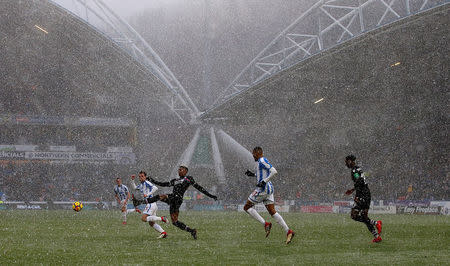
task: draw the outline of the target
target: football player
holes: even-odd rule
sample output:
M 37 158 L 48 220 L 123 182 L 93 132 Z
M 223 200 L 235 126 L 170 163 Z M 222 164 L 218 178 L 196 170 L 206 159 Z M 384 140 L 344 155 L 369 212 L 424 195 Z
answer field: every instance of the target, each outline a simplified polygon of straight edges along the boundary
M 170 212 L 172 224 L 182 230 L 184 230 L 190 233 L 194 239 L 197 239 L 197 230 L 193 228 L 188 227 L 182 222 L 178 220 L 179 213 L 179 209 L 183 201 L 183 196 L 186 191 L 191 185 L 198 190 L 212 199 L 217 200 L 216 196 L 211 194 L 203 188 L 203 187 L 196 183 L 192 176 L 187 176 L 188 167 L 181 165 L 178 170 L 179 178 L 173 179 L 168 182 L 160 182 L 150 178 L 151 182 L 157 185 L 168 187 L 173 186 L 173 193 L 166 195 L 167 194 L 156 195 L 153 197 L 147 199 L 149 203 L 158 201 L 159 200 L 166 203 L 170 206 Z
M 254 147 L 252 154 L 254 159 L 257 163 L 256 168 L 256 172 L 254 173 L 249 170 L 245 172 L 246 175 L 256 177 L 257 181 L 256 188 L 249 196 L 243 209 L 252 217 L 261 223 L 264 227 L 266 233 L 266 237 L 268 237 L 272 226 L 272 223 L 265 221 L 253 207 L 256 204 L 262 202 L 271 216 L 280 224 L 285 231 L 287 237 L 286 244 L 290 243 L 295 234 L 295 232 L 288 227 L 281 215 L 276 212 L 274 205 L 274 188 L 272 183 L 270 180 L 277 172 L 276 170 L 263 155 L 263 151 L 261 147 Z
M 160 233 L 159 238 L 166 238 L 167 234 L 163 228 L 155 222 L 160 221 L 167 223 L 167 218 L 163 216 L 161 217 L 156 216 L 157 206 L 155 202 L 155 204 L 151 203 L 147 203 L 144 209 L 141 219 L 144 222 L 148 222 L 150 226 Z M 130 176 L 132 181 L 131 184 L 134 190 L 139 190 L 145 198 L 152 198 L 154 193 L 158 188 L 153 184 L 147 180 L 147 174 L 143 171 L 139 171 L 139 178 L 140 184 L 136 186 L 134 182 L 135 177 L 134 175 Z
M 115 197 L 121 210 L 122 214 L 122 222 L 125 226 L 126 225 L 127 219 L 127 214 L 135 211 L 140 213 L 140 210 L 136 209 L 127 209 L 127 203 L 130 198 L 130 194 L 129 190 L 127 186 L 123 184 L 121 178 L 116 178 L 116 183 L 118 184 L 114 187 Z
M 351 178 L 354 183 L 354 188 L 346 190 L 345 195 L 351 195 L 355 191 L 356 191 L 354 199 L 354 206 L 351 210 L 351 217 L 353 220 L 365 223 L 368 229 L 374 237 L 373 241 L 374 243 L 381 242 L 382 221 L 380 220 L 378 221 L 370 220 L 368 216 L 368 211 L 370 207 L 371 198 L 371 194 L 363 172 L 361 168 L 356 165 L 356 157 L 353 155 L 348 155 L 345 159 L 345 163 L 347 167 L 351 169 Z

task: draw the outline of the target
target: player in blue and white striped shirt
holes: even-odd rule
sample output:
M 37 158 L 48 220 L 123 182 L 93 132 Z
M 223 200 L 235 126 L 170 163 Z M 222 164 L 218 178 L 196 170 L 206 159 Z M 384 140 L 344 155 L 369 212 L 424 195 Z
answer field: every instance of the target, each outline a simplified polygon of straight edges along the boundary
M 252 154 L 256 163 L 256 172 L 254 173 L 248 170 L 244 173 L 248 176 L 255 176 L 257 180 L 256 188 L 249 197 L 243 209 L 250 215 L 258 221 L 263 224 L 266 232 L 266 238 L 269 234 L 272 226 L 271 222 L 266 222 L 253 207 L 256 204 L 262 202 L 271 216 L 283 227 L 287 235 L 286 244 L 289 244 L 295 234 L 287 225 L 281 215 L 275 211 L 274 202 L 274 188 L 272 183 L 270 180 L 277 172 L 276 170 L 263 155 L 263 151 L 261 147 L 255 147 Z
M 117 185 L 114 187 L 115 197 L 121 210 L 122 214 L 123 222 L 122 222 L 125 226 L 127 219 L 127 214 L 131 212 L 136 212 L 134 211 L 141 212 L 137 210 L 139 209 L 127 209 L 127 203 L 130 198 L 130 195 L 129 190 L 127 186 L 122 184 L 122 182 L 121 178 L 116 178 Z
M 155 223 L 155 221 L 161 221 L 167 224 L 167 218 L 163 216 L 161 217 L 156 216 L 156 212 L 158 208 L 156 203 L 147 203 L 143 212 L 141 219 L 144 222 L 148 222 L 148 224 L 161 234 L 158 238 L 166 238 L 167 234 L 161 226 Z M 135 177 L 133 174 L 131 177 L 132 181 L 131 184 L 134 190 L 139 190 L 145 199 L 152 198 L 155 192 L 158 188 L 154 184 L 147 180 L 147 174 L 143 171 L 139 171 L 139 178 L 140 184 L 136 186 L 134 182 Z

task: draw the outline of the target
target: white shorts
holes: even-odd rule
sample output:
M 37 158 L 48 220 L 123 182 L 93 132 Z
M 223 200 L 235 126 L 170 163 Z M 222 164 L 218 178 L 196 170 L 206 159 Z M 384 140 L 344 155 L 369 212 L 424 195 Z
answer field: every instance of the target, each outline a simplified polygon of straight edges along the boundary
M 151 203 L 153 204 L 146 204 L 146 205 L 144 209 L 143 214 L 149 215 L 150 216 L 156 216 L 156 212 L 158 208 L 156 203 Z
M 255 204 L 263 202 L 264 205 L 274 204 L 274 197 L 273 193 L 268 194 L 264 191 L 261 192 L 256 189 L 249 195 L 248 200 Z

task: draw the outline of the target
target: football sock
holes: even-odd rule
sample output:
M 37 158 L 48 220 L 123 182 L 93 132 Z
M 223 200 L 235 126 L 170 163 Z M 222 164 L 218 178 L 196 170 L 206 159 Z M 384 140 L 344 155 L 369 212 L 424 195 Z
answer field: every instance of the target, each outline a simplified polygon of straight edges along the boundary
M 249 208 L 247 211 L 248 214 L 258 221 L 264 225 L 265 225 L 265 221 L 258 213 L 254 208 Z
M 148 222 L 161 221 L 161 217 L 155 216 L 148 216 L 146 219 Z
M 127 217 L 127 212 L 125 211 L 126 212 L 122 212 L 123 223 L 124 221 L 125 223 L 127 219 L 126 215 Z
M 183 223 L 179 221 L 175 221 L 177 222 L 173 222 L 173 225 L 181 229 L 181 230 L 185 230 L 189 232 L 191 231 L 189 227 L 188 227 Z
M 363 222 L 365 223 L 368 229 L 372 234 L 375 238 L 379 236 L 378 235 L 377 230 L 376 230 L 374 225 L 376 224 L 376 221 L 370 220 L 368 216 L 364 216 L 366 217 L 362 217 Z
M 289 229 L 287 225 L 281 215 L 277 213 L 275 213 L 272 217 L 275 219 L 278 224 L 282 226 L 286 233 L 287 233 Z
M 368 229 L 372 234 L 375 238 L 378 237 L 378 234 L 374 226 L 368 221 L 366 222 L 365 223 Z
M 154 223 L 152 227 L 157 231 L 161 233 L 164 232 L 164 231 L 160 225 L 155 223 Z

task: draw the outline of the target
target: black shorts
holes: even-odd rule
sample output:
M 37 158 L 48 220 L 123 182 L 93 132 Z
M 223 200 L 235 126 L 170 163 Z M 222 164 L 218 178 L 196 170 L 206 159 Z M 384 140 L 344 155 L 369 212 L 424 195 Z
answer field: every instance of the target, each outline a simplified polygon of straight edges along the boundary
M 369 209 L 370 207 L 371 197 L 369 196 L 370 197 L 365 196 L 367 197 L 356 197 L 355 198 L 355 206 L 352 208 L 360 210 Z M 358 199 L 357 201 L 356 198 Z
M 183 199 L 180 197 L 173 194 L 168 194 L 166 199 L 162 200 L 160 201 L 162 201 L 169 205 L 169 210 L 170 214 L 179 212 L 179 209 L 183 202 Z

